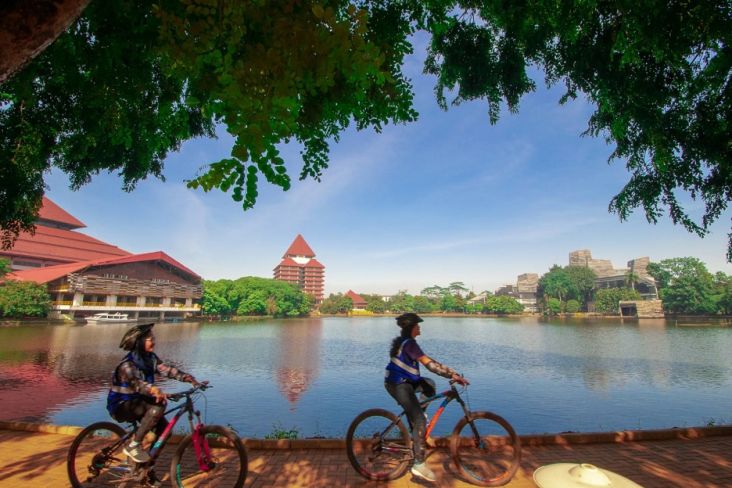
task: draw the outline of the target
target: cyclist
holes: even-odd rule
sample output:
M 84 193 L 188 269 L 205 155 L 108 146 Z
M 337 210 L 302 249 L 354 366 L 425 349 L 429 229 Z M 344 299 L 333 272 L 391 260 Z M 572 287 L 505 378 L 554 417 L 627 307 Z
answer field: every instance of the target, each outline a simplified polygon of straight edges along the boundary
M 181 381 L 191 383 L 196 387 L 200 384 L 193 376 L 162 362 L 155 352 L 155 337 L 152 332 L 153 323 L 134 325 L 124 334 L 119 347 L 129 352 L 115 369 L 107 400 L 107 409 L 112 417 L 119 422 L 127 422 L 140 421 L 139 426 L 131 440 L 123 449 L 123 453 L 139 464 L 150 461 L 150 455 L 143 449 L 141 444 L 147 432 L 154 428 L 157 436 L 161 435 L 169 423 L 164 416 L 166 396 L 154 383 L 156 374 Z
M 429 371 L 464 385 L 469 384 L 468 380 L 449 367 L 442 364 L 426 355 L 417 343 L 416 338 L 421 332 L 420 324 L 424 320 L 414 313 L 405 313 L 396 318 L 396 323 L 401 329 L 401 334 L 393 339 L 390 350 L 390 360 L 386 367 L 385 376 L 385 387 L 387 391 L 405 411 L 412 430 L 414 461 L 411 471 L 413 475 L 431 482 L 436 481 L 435 475 L 425 462 L 425 451 L 424 447 L 426 422 L 425 415 L 417 398 L 416 394 L 419 390 L 429 397 L 435 395 L 434 383 L 420 376 L 419 363 L 423 364 Z

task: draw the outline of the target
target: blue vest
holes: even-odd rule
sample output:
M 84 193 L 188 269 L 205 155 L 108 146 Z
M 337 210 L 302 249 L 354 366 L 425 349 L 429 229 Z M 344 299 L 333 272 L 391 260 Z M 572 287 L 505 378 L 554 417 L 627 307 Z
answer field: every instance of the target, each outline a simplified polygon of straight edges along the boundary
M 407 382 L 414 383 L 420 380 L 419 364 L 417 360 L 409 359 L 403 350 L 406 343 L 415 339 L 408 338 L 403 341 L 398 350 L 396 356 L 392 357 L 386 367 L 385 376 L 385 382 L 397 384 Z
M 119 367 L 126 362 L 133 362 L 137 368 L 137 376 L 141 379 L 150 384 L 154 384 L 154 376 L 158 360 L 157 356 L 153 354 L 153 366 L 152 370 L 145 370 L 141 368 L 139 364 L 135 362 L 131 352 L 118 364 L 114 371 L 112 381 L 112 386 L 108 392 L 107 403 L 107 409 L 110 415 L 114 418 L 116 410 L 122 402 L 139 397 L 140 393 L 133 389 L 129 383 L 121 382 L 118 373 Z

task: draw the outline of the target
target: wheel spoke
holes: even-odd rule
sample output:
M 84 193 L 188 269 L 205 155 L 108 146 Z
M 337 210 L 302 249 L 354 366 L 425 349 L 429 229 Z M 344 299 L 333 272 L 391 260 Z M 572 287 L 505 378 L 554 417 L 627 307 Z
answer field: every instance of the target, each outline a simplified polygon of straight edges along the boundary
M 384 480 L 395 479 L 403 474 L 411 457 L 411 441 L 404 425 L 391 413 L 381 410 L 372 410 L 363 413 L 356 418 L 350 427 L 347 436 L 347 451 L 350 462 L 356 471 L 366 478 L 374 480 Z
M 520 444 L 518 438 L 513 430 L 505 420 L 488 412 L 477 412 L 471 417 L 472 425 L 464 420 L 457 424 L 451 440 L 451 446 L 454 460 L 459 471 L 468 481 L 484 486 L 498 486 L 508 483 L 518 468 L 520 460 Z M 478 433 L 478 438 L 475 434 L 476 429 Z

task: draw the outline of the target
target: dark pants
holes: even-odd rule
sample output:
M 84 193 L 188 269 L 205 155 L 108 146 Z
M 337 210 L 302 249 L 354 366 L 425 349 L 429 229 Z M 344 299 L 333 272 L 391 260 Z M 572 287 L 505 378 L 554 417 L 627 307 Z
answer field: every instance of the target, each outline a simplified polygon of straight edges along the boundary
M 121 422 L 128 422 L 139 421 L 140 424 L 134 436 L 134 441 L 141 442 L 148 431 L 155 427 L 155 434 L 159 437 L 164 431 L 168 424 L 168 420 L 164 418 L 165 405 L 155 403 L 153 398 L 145 396 L 125 401 L 120 404 L 115 412 L 115 419 Z
M 385 382 L 385 387 L 387 391 L 397 402 L 404 409 L 411 427 L 415 462 L 420 463 L 424 461 L 425 454 L 424 441 L 426 426 L 426 421 L 424 413 L 417 398 L 414 385 L 407 383 L 396 384 Z

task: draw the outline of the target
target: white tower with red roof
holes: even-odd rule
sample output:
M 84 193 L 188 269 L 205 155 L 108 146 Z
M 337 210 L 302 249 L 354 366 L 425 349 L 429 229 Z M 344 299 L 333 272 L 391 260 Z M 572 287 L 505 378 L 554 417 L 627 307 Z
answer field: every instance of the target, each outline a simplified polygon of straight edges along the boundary
M 315 297 L 317 305 L 324 299 L 324 272 L 325 268 L 319 261 L 315 259 L 315 254 L 302 236 L 298 234 L 283 256 L 281 261 L 274 269 L 274 279 L 284 281 L 295 284 L 301 288 L 304 292 Z

